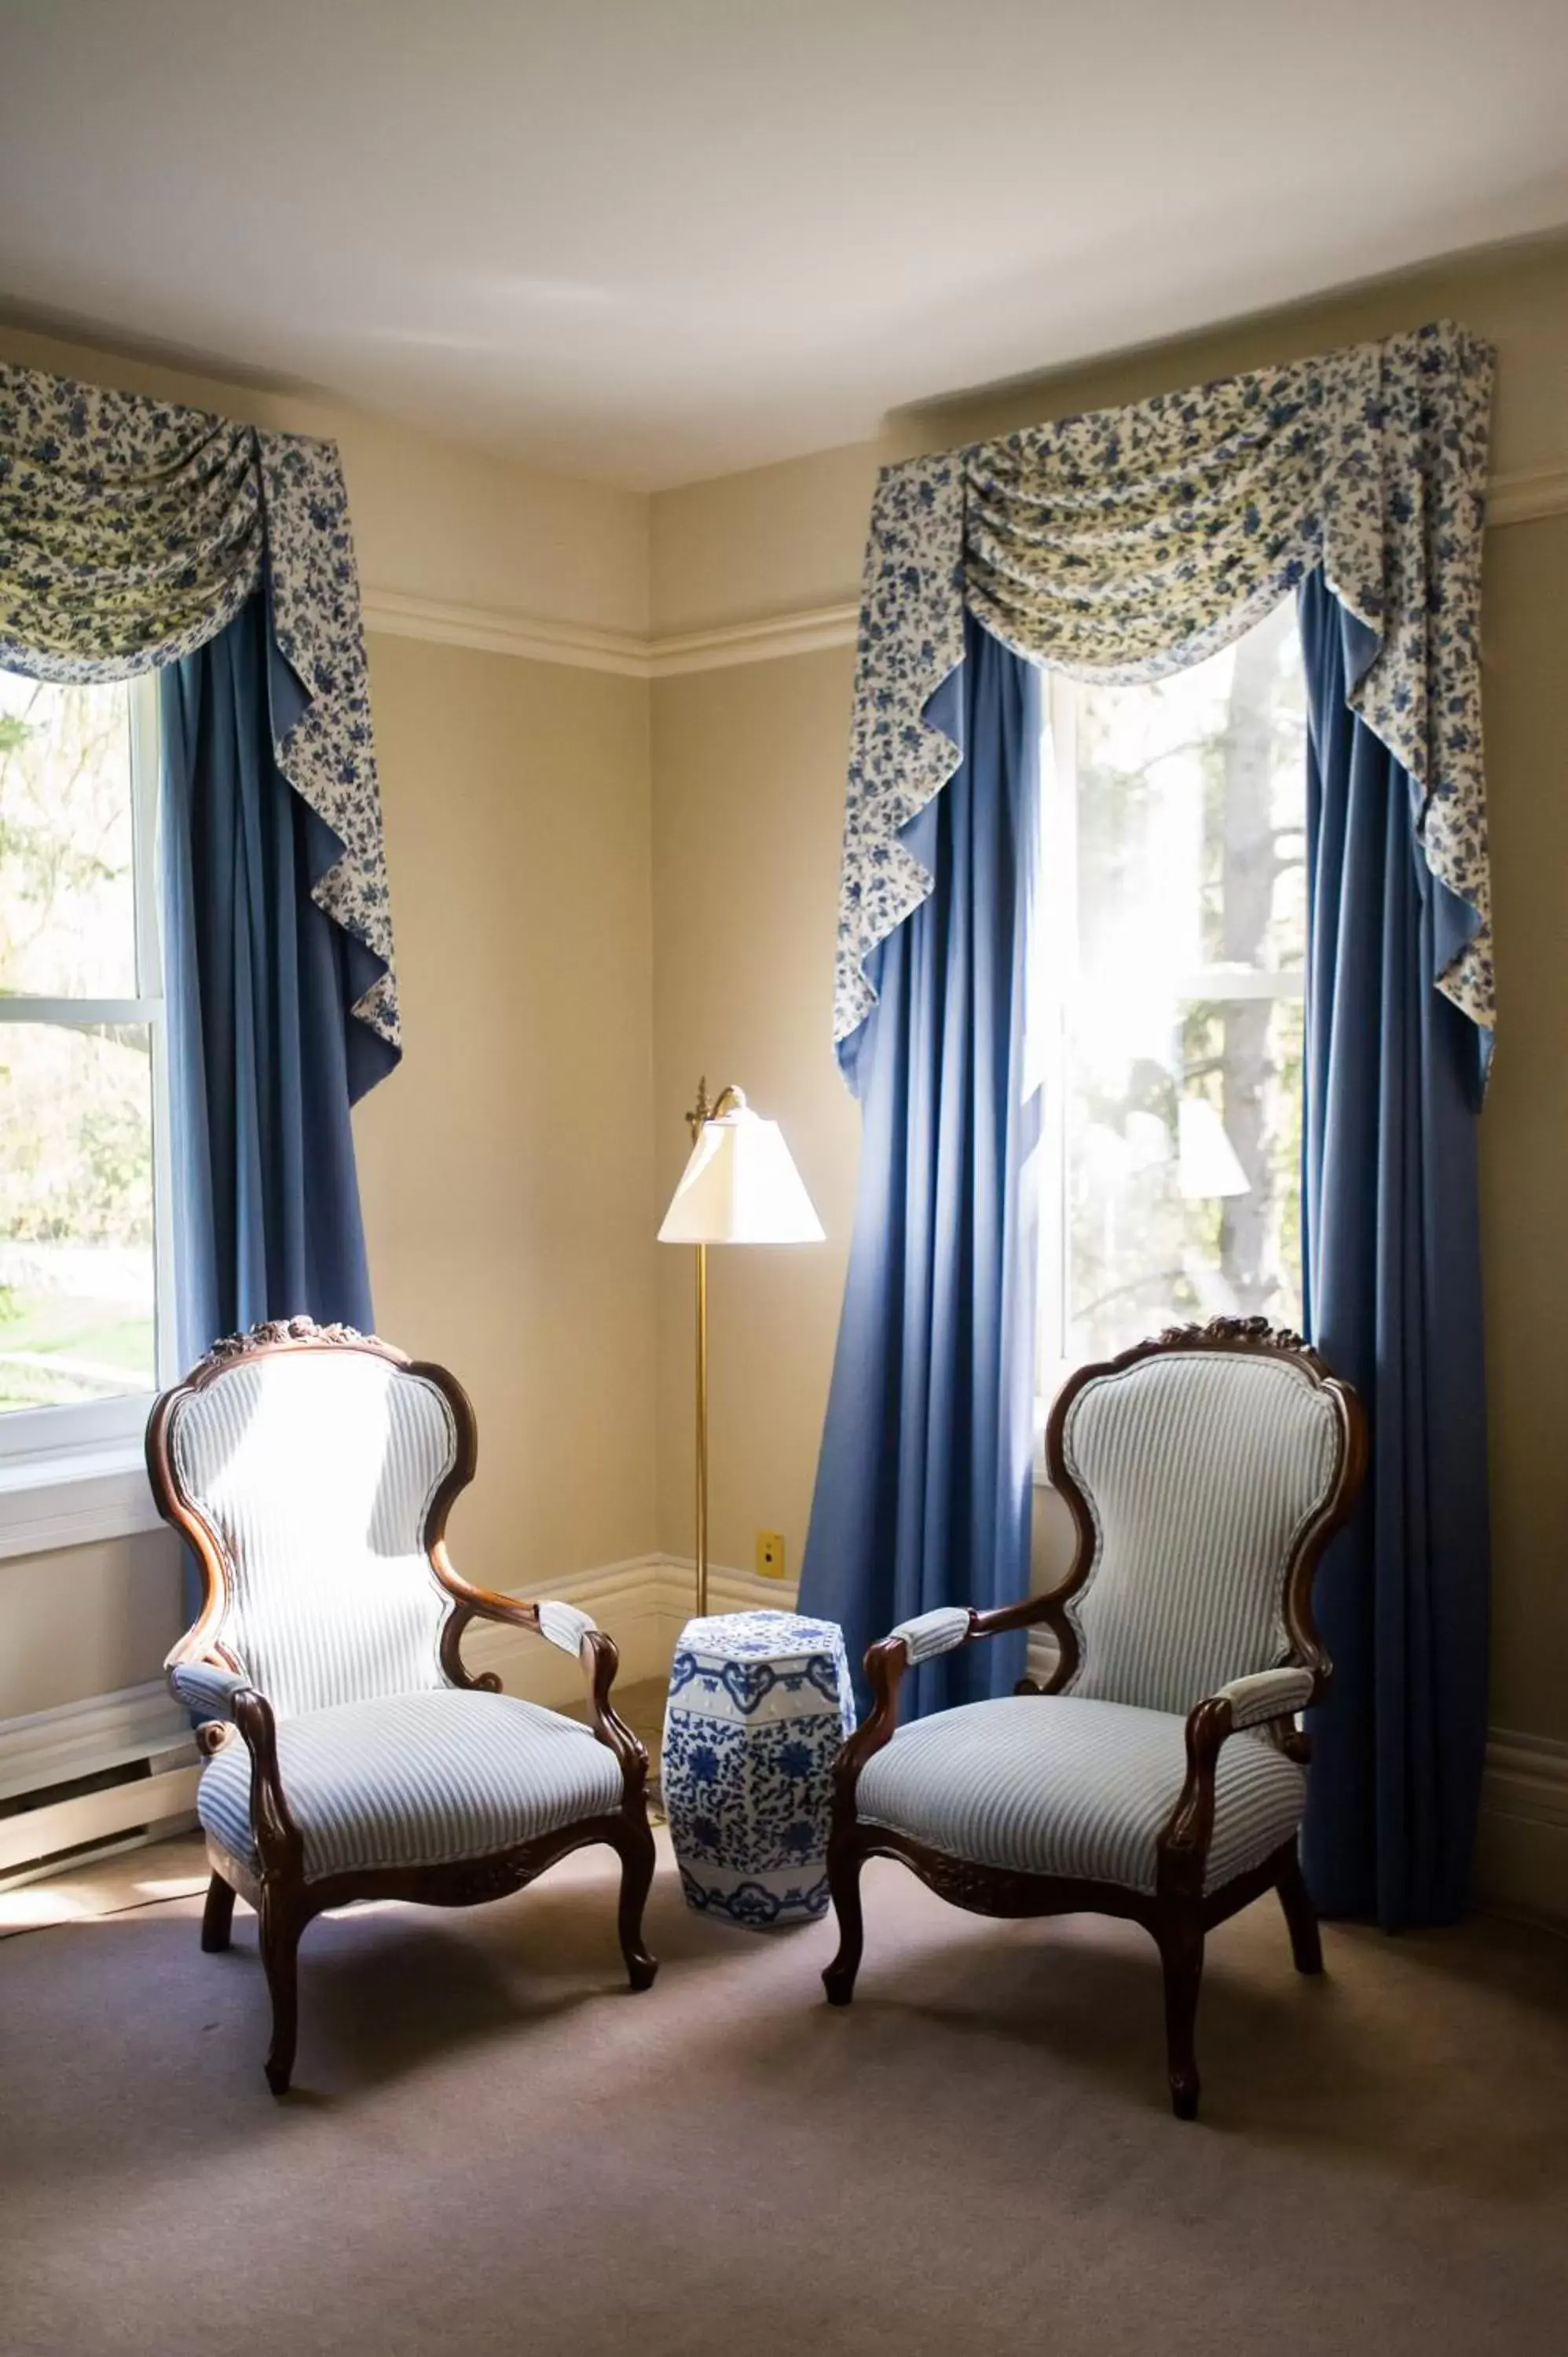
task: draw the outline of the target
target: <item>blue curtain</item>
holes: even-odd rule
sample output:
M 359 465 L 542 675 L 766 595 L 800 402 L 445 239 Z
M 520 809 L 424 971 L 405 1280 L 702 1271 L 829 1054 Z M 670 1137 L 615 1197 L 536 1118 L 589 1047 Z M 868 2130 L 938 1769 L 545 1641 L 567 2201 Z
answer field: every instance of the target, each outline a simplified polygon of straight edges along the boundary
M 1464 1909 L 1487 1727 L 1488 1536 L 1477 1161 L 1485 1039 L 1433 985 L 1471 926 L 1469 910 L 1431 876 L 1415 836 L 1419 800 L 1409 775 L 1347 706 L 1347 693 L 1371 660 L 1376 643 L 1315 574 L 1303 587 L 1299 607 L 1309 694 L 1308 862 L 1310 904 L 1304 1175 L 1304 1247 L 1307 1330 L 1332 1366 L 1356 1384 L 1368 1411 L 1372 1449 L 1366 1494 L 1356 1523 L 1332 1545 L 1317 1581 L 1317 1614 L 1336 1666 L 1330 1695 L 1316 1715 L 1304 1857 L 1314 1896 L 1326 1914 L 1372 1916 L 1387 1929 L 1450 1921 Z
M 801 1581 L 801 1609 L 841 1622 L 857 1674 L 865 1647 L 903 1619 L 941 1604 L 996 1605 L 1027 1593 L 1033 1436 L 1036 1099 L 1026 1092 L 1024 1039 L 1030 920 L 1037 861 L 1040 712 L 1038 673 L 969 619 L 965 661 L 931 700 L 928 716 L 962 748 L 961 765 L 905 836 L 935 881 L 932 893 L 867 964 L 879 1001 L 843 1049 L 845 1074 L 862 1106 L 861 1165 L 848 1275 Z M 1022 1635 L 940 1657 L 918 1669 L 905 1688 L 912 1711 L 930 1711 L 1007 1690 L 1023 1672 Z
M 314 904 L 309 888 L 339 856 L 338 838 L 299 798 L 277 768 L 273 747 L 305 710 L 306 693 L 274 644 L 266 591 L 256 594 L 217 638 L 161 673 L 161 867 L 176 1187 L 177 1318 L 182 1361 L 191 1363 L 216 1339 L 265 1318 L 303 1313 L 370 1329 L 372 1318 L 349 1117 L 350 1103 L 390 1068 L 394 1054 L 349 1011 L 380 968 Z

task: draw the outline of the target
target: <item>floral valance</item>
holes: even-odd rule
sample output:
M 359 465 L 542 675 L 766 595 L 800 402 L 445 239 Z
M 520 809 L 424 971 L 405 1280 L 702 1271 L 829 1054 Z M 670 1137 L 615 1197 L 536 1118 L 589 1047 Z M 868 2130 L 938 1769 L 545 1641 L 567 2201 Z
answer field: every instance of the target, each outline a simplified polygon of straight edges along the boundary
M 904 842 L 904 830 L 959 766 L 959 748 L 926 718 L 929 698 L 963 659 L 965 608 L 1021 654 L 1079 677 L 1115 682 L 1149 680 L 1217 652 L 1278 603 L 1314 566 L 1372 637 L 1350 701 L 1421 788 L 1420 837 L 1429 868 L 1468 911 L 1467 935 L 1434 981 L 1481 1028 L 1493 1027 L 1494 1004 L 1478 668 L 1479 579 L 1493 355 L 1463 328 L 1444 325 L 886 468 L 878 480 L 865 570 L 844 834 L 834 1039 L 846 1040 L 875 1003 L 865 962 L 929 894 L 931 880 Z
M 357 576 L 340 462 L 334 444 L 259 429 L 195 410 L 16 368 L 0 367 L 0 665 L 43 680 L 84 681 L 117 679 L 172 662 L 219 634 L 263 580 L 269 587 L 274 640 L 306 693 L 302 713 L 274 743 L 280 771 L 340 841 L 343 854 L 313 888 L 317 905 L 371 953 L 381 970 L 352 1011 L 395 1051 L 400 1045 L 391 921 Z

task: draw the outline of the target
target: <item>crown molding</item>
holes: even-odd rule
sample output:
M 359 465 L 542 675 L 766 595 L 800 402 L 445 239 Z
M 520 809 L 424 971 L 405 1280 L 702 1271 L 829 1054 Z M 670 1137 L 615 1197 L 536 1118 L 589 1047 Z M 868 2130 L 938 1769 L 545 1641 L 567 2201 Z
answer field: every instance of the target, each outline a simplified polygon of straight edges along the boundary
M 495 609 L 446 603 L 371 587 L 362 594 L 362 616 L 367 630 L 643 679 L 654 679 L 781 658 L 855 641 L 859 608 L 848 603 L 654 638 L 523 616 Z
M 650 676 L 658 678 L 778 659 L 855 643 L 860 612 L 856 603 L 844 603 L 653 639 L 649 643 Z
M 649 681 L 776 660 L 855 643 L 859 606 L 849 601 L 659 636 L 610 631 L 585 625 L 524 616 L 500 609 L 446 603 L 371 587 L 363 592 L 363 618 L 367 630 Z M 1487 487 L 1487 526 L 1500 528 L 1568 513 L 1568 463 L 1495 475 Z
M 1488 480 L 1487 498 L 1487 522 L 1489 527 L 1502 527 L 1568 512 L 1568 463 L 1497 475 Z
M 650 676 L 650 640 L 639 635 L 607 631 L 589 626 L 527 617 L 499 609 L 442 602 L 367 587 L 362 595 L 362 617 L 367 630 L 510 655 L 514 657 L 641 678 Z

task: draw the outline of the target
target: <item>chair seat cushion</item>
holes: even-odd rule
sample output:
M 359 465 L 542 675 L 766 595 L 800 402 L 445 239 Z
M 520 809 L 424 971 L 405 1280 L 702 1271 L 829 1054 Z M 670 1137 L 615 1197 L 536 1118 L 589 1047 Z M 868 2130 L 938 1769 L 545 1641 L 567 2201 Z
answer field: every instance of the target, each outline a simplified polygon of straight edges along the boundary
M 617 1758 L 585 1726 L 516 1697 L 457 1689 L 435 1689 L 332 1707 L 284 1719 L 278 1727 L 278 1762 L 285 1796 L 302 1839 L 307 1881 L 347 1871 L 441 1864 L 490 1855 L 572 1822 L 619 1809 L 624 1783 Z M 250 1821 L 251 1760 L 244 1743 L 232 1739 L 209 1761 L 200 1780 L 197 1806 L 203 1829 L 236 1858 L 253 1865 L 255 1853 Z
M 1155 1890 L 1155 1842 L 1181 1792 L 1187 1770 L 1183 1717 L 1107 1701 L 1024 1695 L 956 1707 L 907 1726 L 865 1764 L 857 1787 L 857 1814 L 964 1861 L 1022 1872 L 1107 1881 L 1147 1894 Z M 1305 1771 L 1259 1735 L 1239 1734 L 1226 1741 L 1219 1755 L 1214 1832 L 1205 1888 L 1214 1890 L 1257 1865 L 1294 1835 L 1302 1815 Z

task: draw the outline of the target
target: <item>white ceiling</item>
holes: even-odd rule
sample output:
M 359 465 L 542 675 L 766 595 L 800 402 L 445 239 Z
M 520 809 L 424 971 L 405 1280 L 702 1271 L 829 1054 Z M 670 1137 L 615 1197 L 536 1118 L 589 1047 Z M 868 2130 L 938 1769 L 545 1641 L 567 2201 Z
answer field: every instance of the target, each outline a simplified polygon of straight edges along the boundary
M 0 298 L 18 309 L 303 383 L 563 469 L 654 488 L 865 436 L 889 407 L 1205 324 L 1466 246 L 1568 223 L 1568 8 L 1562 0 L 0 0 Z

